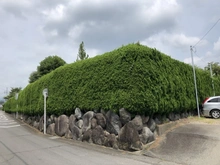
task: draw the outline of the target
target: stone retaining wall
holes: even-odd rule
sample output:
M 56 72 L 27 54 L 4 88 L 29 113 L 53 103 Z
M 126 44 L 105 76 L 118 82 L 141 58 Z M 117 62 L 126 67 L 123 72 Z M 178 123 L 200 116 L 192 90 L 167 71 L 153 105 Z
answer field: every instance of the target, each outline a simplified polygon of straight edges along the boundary
M 70 139 L 82 141 L 119 149 L 133 151 L 137 151 L 142 149 L 144 145 L 151 142 L 155 140 L 156 137 L 164 132 L 164 129 L 159 126 L 164 123 L 170 123 L 179 119 L 188 117 L 188 113 L 177 114 L 171 113 L 167 116 L 156 115 L 153 117 L 136 115 L 133 119 L 130 113 L 123 108 L 119 110 L 119 115 L 111 111 L 105 112 L 103 111 L 98 113 L 93 111 L 89 111 L 83 114 L 79 108 L 75 108 L 75 113 L 70 116 L 62 115 L 57 117 L 53 115 L 47 117 L 46 126 L 47 126 L 46 133 L 51 135 L 63 137 Z M 44 128 L 44 120 L 43 116 L 26 116 L 18 115 L 18 118 L 42 132 Z M 166 124 L 168 128 L 170 124 Z

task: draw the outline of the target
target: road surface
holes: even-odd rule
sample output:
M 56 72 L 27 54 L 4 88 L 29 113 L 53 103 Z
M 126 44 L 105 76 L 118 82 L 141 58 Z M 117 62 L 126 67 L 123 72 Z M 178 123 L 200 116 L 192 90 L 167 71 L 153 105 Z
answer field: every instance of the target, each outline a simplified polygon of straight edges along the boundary
M 161 136 L 160 141 L 151 146 L 152 148 L 144 153 L 146 155 L 178 163 L 185 165 L 220 165 L 220 119 L 200 119 L 209 122 L 191 122 L 178 127 L 171 131 L 166 134 L 163 139 Z
M 16 120 L 2 111 L 0 111 L 0 165 L 129 165 L 127 164 L 136 165 L 175 165 L 177 164 L 167 161 L 163 161 L 159 159 L 151 158 L 144 156 L 136 154 L 137 155 L 124 151 L 116 150 L 104 147 L 72 140 L 61 138 L 54 136 L 44 135 L 25 124 Z

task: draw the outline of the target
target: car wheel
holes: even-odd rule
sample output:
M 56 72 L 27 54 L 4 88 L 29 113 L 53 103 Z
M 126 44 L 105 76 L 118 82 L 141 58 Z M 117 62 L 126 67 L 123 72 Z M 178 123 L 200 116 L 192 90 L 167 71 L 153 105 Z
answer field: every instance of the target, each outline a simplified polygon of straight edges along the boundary
M 216 119 L 220 117 L 220 111 L 218 110 L 212 110 L 211 112 L 211 116 Z

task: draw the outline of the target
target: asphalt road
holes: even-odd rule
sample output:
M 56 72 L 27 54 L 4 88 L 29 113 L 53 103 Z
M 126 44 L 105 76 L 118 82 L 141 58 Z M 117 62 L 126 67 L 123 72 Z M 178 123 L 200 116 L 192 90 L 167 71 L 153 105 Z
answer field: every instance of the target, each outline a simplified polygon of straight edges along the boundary
M 219 119 L 204 119 L 204 121 L 210 121 L 206 123 L 204 122 L 192 122 L 188 123 L 176 128 L 167 134 L 162 138 L 158 142 L 151 146 L 151 149 L 146 151 L 145 154 L 146 155 L 158 158 L 165 160 L 174 162 L 185 165 L 220 165 L 220 124 Z M 213 121 L 214 120 L 218 122 L 212 123 L 208 123 Z
M 16 120 L 12 117 L 0 111 L 0 165 L 125 165 L 129 164 L 134 165 L 173 165 L 177 164 L 169 161 L 162 161 L 161 159 L 157 159 L 143 156 L 141 155 L 118 150 L 116 150 L 104 147 L 72 140 L 68 140 L 63 138 L 48 136 L 50 135 L 44 135 L 25 124 Z

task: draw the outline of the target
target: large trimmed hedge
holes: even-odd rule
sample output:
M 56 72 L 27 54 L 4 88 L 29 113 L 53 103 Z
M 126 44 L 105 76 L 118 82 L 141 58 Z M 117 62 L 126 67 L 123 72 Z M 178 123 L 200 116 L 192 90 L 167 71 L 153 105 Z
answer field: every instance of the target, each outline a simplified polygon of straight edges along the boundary
M 4 104 L 4 110 L 15 112 L 18 103 L 18 111 L 27 114 L 43 114 L 43 99 L 42 90 L 47 87 L 49 91 L 49 96 L 47 100 L 47 110 L 48 114 L 71 114 L 76 107 L 78 107 L 86 111 L 91 110 L 118 110 L 123 107 L 132 113 L 139 114 L 150 114 L 161 113 L 165 114 L 170 112 L 189 111 L 195 109 L 196 105 L 194 85 L 192 67 L 189 65 L 171 58 L 155 49 L 150 48 L 137 44 L 131 44 L 96 57 L 66 65 L 59 68 L 44 76 L 35 82 L 30 84 L 19 93 L 19 97 L 17 102 L 13 97 Z M 201 69 L 196 69 L 197 80 L 199 100 L 200 104 L 205 97 L 212 95 L 212 86 L 209 73 Z M 220 94 L 220 79 L 215 79 L 216 94 Z

